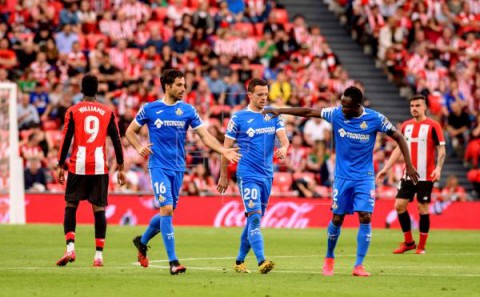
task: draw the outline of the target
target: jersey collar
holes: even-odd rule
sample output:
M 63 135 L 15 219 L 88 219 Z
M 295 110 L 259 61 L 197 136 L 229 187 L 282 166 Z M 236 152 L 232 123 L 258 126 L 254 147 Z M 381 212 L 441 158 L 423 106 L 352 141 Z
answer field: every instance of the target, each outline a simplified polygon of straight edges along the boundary
M 160 101 L 158 102 L 161 102 L 166 105 L 169 106 L 174 106 L 180 103 L 182 100 L 179 100 L 177 101 L 173 104 L 167 104 L 164 100 L 164 98 L 162 98 L 158 100 Z
M 261 111 L 254 111 L 250 108 L 249 104 L 246 109 L 248 111 L 255 113 L 261 113 Z

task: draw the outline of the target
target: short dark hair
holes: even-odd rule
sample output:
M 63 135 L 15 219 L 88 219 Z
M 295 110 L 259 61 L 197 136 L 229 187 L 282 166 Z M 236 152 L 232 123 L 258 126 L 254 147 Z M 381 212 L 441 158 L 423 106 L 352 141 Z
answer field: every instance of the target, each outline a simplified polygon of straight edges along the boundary
M 256 78 L 254 78 L 248 83 L 248 87 L 247 88 L 248 92 L 253 93 L 255 89 L 256 86 L 268 86 L 268 82 L 264 80 Z
M 98 90 L 98 80 L 96 76 L 92 74 L 87 74 L 82 78 L 81 87 L 81 92 L 86 96 L 92 97 L 96 95 Z
M 427 99 L 424 95 L 420 94 L 416 94 L 412 96 L 409 100 L 409 102 L 417 100 L 422 100 L 426 102 L 424 103 L 427 103 Z
M 165 93 L 166 91 L 166 85 L 172 85 L 174 82 L 176 78 L 181 78 L 185 76 L 183 72 L 176 69 L 169 69 L 165 71 L 164 71 L 160 79 L 162 88 Z
M 363 95 L 362 91 L 358 88 L 354 86 L 349 86 L 344 92 L 343 96 L 351 98 L 354 103 L 358 104 L 362 104 L 363 102 Z

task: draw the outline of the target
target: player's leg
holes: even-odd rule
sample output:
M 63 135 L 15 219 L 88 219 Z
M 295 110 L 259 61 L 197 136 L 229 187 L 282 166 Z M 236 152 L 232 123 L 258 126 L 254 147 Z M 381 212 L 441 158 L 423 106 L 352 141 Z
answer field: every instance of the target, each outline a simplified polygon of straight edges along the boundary
M 407 251 L 417 248 L 413 239 L 411 228 L 411 222 L 410 215 L 407 209 L 408 204 L 413 198 L 416 192 L 416 187 L 412 181 L 402 179 L 400 182 L 398 191 L 395 202 L 395 208 L 397 212 L 399 222 L 401 226 L 402 231 L 404 235 L 404 240 L 399 247 L 392 252 L 396 254 L 401 254 Z
M 372 237 L 371 218 L 373 212 L 375 201 L 375 186 L 373 178 L 372 180 L 354 181 L 349 182 L 353 183 L 355 188 L 354 193 L 354 211 L 358 213 L 360 226 L 357 235 L 357 253 L 353 273 L 354 276 L 370 276 L 370 273 L 366 272 L 363 263 L 368 251 Z
M 186 268 L 179 263 L 175 249 L 175 240 L 173 222 L 173 212 L 178 200 L 179 193 L 183 179 L 183 172 L 168 172 L 164 171 L 160 172 L 155 181 L 155 182 L 160 184 L 154 185 L 156 195 L 159 199 L 160 205 L 160 226 L 162 237 L 169 261 L 171 275 L 185 272 Z
M 327 252 L 324 260 L 323 275 L 328 276 L 332 276 L 334 273 L 334 257 L 335 259 L 334 251 L 341 232 L 341 227 L 343 223 L 345 214 L 350 213 L 353 209 L 353 194 L 352 189 L 348 187 L 345 179 L 340 178 L 336 178 L 333 187 L 333 193 L 331 211 L 332 209 L 333 216 L 327 228 Z
M 433 188 L 433 182 L 425 181 L 420 181 L 418 184 L 418 190 L 417 194 L 419 217 L 420 215 L 419 221 L 419 225 L 420 237 L 419 244 L 416 250 L 416 254 L 425 254 L 425 247 L 428 236 L 430 225 L 429 204 L 431 200 L 431 195 Z
M 248 219 L 248 214 L 249 213 L 245 212 L 245 216 L 247 217 L 247 221 L 241 235 L 240 240 L 240 244 L 238 253 L 234 267 L 234 271 L 241 273 L 248 273 L 250 272 L 247 268 L 244 262 L 247 255 L 251 248 L 251 246 L 248 237 L 248 226 L 249 228 Z M 241 178 L 239 178 L 238 182 L 239 190 L 241 195 L 243 194 L 243 190 L 242 188 L 243 182 Z M 242 202 L 243 200 L 243 195 L 242 197 Z M 247 210 L 246 207 L 245 210 Z
M 147 253 L 148 247 L 147 245 L 150 240 L 160 232 L 160 227 L 161 219 L 160 214 L 155 214 L 151 219 L 147 228 L 141 236 L 137 236 L 133 239 L 133 243 L 137 249 L 138 254 L 137 255 L 137 259 L 141 266 L 146 268 L 149 264 L 149 261 L 147 257 Z
M 261 207 L 261 216 L 263 217 L 266 211 L 268 205 L 269 197 L 270 199 L 271 187 L 273 182 L 273 178 L 265 178 L 263 183 L 259 185 L 262 190 L 260 195 Z M 264 261 L 259 263 L 259 272 L 263 274 L 265 274 L 272 270 L 274 268 L 275 264 L 273 261 L 266 259 Z
M 105 208 L 108 204 L 108 189 L 109 179 L 108 174 L 104 175 L 93 175 L 86 178 L 90 180 L 89 185 L 88 201 L 92 204 L 92 208 L 94 215 L 95 241 L 96 252 L 95 253 L 93 266 L 98 267 L 103 267 L 103 252 L 105 243 L 107 224 L 106 219 Z
M 66 242 L 67 247 L 64 256 L 58 260 L 56 264 L 59 266 L 64 266 L 70 262 L 74 262 L 76 258 L 75 249 L 75 240 L 76 218 L 76 214 L 80 199 L 86 199 L 85 186 L 85 180 L 84 176 L 77 175 L 69 172 L 67 179 L 66 189 L 65 196 L 66 204 L 64 216 L 64 231 Z

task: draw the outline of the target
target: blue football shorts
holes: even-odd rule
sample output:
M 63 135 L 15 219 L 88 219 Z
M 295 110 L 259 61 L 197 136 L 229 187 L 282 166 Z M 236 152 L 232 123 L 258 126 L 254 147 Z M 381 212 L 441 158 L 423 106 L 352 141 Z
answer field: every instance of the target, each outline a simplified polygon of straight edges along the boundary
M 246 213 L 261 211 L 262 215 L 263 216 L 267 207 L 271 191 L 272 183 L 274 178 L 263 178 L 253 179 L 238 177 L 238 185 L 239 189 Z
M 336 177 L 334 182 L 333 191 L 332 204 L 331 208 L 333 213 L 339 215 L 348 214 L 352 214 L 355 212 L 366 212 L 373 213 L 375 202 L 375 183 L 374 179 L 356 180 L 352 180 Z
M 184 176 L 184 172 L 180 171 L 176 171 L 166 170 L 162 168 L 150 168 L 150 175 L 155 197 L 161 207 L 168 205 L 173 205 L 174 210 L 176 208 L 179 198 L 180 191 L 182 186 Z

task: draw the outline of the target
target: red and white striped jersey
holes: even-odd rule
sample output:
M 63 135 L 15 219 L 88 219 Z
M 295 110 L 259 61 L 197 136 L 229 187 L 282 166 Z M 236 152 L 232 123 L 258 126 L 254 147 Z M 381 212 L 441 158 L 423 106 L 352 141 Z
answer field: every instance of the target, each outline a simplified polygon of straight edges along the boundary
M 424 181 L 431 181 L 432 179 L 431 175 L 435 167 L 435 155 L 436 147 L 440 145 L 445 145 L 445 142 L 442 129 L 439 123 L 431 119 L 428 118 L 418 123 L 414 118 L 402 123 L 401 130 L 406 139 L 409 149 L 412 162 L 417 171 L 420 176 L 419 180 Z
M 63 131 L 63 139 L 59 153 L 59 165 L 62 166 L 65 162 L 72 138 L 73 138 L 73 143 L 69 166 L 69 172 L 79 175 L 100 175 L 108 173 L 105 144 L 107 136 L 110 136 L 115 149 L 116 158 L 118 164 L 123 164 L 123 154 L 121 142 L 118 130 L 113 112 L 101 103 L 89 101 L 82 101 L 68 109 L 65 118 L 65 125 Z

